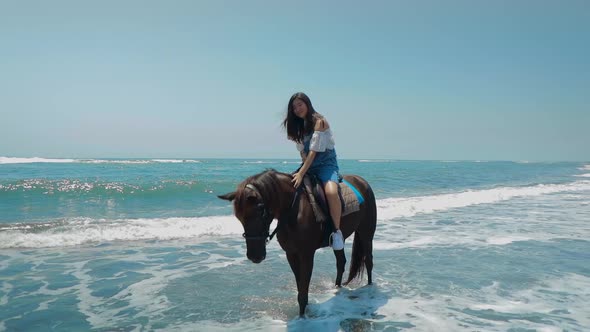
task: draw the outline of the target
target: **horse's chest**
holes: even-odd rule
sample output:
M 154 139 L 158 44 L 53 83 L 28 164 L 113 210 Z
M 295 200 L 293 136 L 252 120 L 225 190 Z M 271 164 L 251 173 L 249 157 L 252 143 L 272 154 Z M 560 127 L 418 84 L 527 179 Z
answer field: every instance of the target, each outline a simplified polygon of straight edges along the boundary
M 277 236 L 278 241 L 282 249 L 286 252 L 296 252 L 304 250 L 308 250 L 316 249 L 321 241 L 321 229 L 318 223 L 314 223 L 307 222 L 305 223 L 299 223 L 285 228 L 284 231 L 278 233 Z

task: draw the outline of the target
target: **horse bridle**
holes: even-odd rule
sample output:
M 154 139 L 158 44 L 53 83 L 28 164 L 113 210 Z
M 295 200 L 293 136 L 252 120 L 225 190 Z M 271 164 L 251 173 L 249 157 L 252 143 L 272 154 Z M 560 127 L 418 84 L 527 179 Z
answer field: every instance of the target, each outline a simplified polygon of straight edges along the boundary
M 274 217 L 272 213 L 266 206 L 263 201 L 256 206 L 262 211 L 260 218 L 262 219 L 265 231 L 261 234 L 254 235 L 248 234 L 244 231 L 243 236 L 246 240 L 266 240 L 266 244 L 270 241 L 271 237 L 269 235 L 270 224 L 271 224 Z M 246 184 L 245 188 L 247 188 L 255 192 L 258 196 L 263 197 L 258 189 L 252 184 Z M 276 233 L 276 229 L 272 234 Z
M 242 236 L 247 240 L 265 240 L 265 244 L 269 243 L 275 235 L 281 226 L 280 219 L 274 231 L 269 235 L 270 226 L 274 218 L 274 216 L 271 210 L 267 208 L 264 201 L 258 204 L 258 208 L 262 210 L 260 217 L 263 220 L 264 230 L 262 234 L 255 235 L 251 235 L 244 232 Z M 258 189 L 254 185 L 249 183 L 245 187 L 255 192 L 259 196 L 263 199 L 263 197 Z M 295 194 L 293 201 L 291 205 L 291 209 L 294 206 L 300 191 L 300 189 L 298 189 Z

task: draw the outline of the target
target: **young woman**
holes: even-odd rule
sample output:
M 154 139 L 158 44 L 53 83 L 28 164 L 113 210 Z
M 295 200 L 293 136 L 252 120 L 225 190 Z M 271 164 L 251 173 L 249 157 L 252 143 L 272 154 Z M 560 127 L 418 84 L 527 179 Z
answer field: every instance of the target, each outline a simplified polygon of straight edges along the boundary
M 298 92 L 291 97 L 288 104 L 287 114 L 283 124 L 287 131 L 288 138 L 296 143 L 302 157 L 303 165 L 293 176 L 293 183 L 296 188 L 302 183 L 305 174 L 313 174 L 322 182 L 328 203 L 335 230 L 331 237 L 333 250 L 341 250 L 345 247 L 343 237 L 340 230 L 341 204 L 338 193 L 339 171 L 334 140 L 330 126 L 325 117 L 315 111 L 308 96 L 302 92 Z

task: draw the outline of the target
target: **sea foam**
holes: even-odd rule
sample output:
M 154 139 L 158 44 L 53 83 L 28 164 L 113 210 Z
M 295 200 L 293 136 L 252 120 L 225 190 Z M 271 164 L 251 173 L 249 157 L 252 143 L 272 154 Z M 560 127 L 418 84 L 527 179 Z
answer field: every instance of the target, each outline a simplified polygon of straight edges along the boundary
M 573 183 L 561 184 L 542 184 L 533 186 L 519 187 L 501 187 L 492 189 L 480 190 L 471 190 L 463 192 L 425 196 L 421 196 L 404 198 L 392 198 L 382 199 L 377 201 L 379 220 L 389 220 L 398 218 L 411 217 L 419 214 L 432 213 L 481 204 L 488 204 L 508 200 L 517 197 L 527 197 L 562 192 L 573 191 L 590 190 L 590 181 L 578 181 Z
M 127 160 L 119 159 L 78 159 L 56 158 L 46 158 L 36 157 L 28 158 L 6 157 L 0 157 L 0 164 L 16 164 L 39 163 L 80 163 L 103 164 L 139 164 L 162 163 L 199 163 L 202 161 L 191 159 L 131 159 Z
M 10 164 L 33 163 L 72 163 L 76 161 L 77 160 L 71 159 L 52 159 L 36 157 L 30 158 L 5 157 L 0 157 L 0 164 Z
M 116 241 L 165 240 L 211 236 L 224 236 L 240 234 L 244 231 L 241 225 L 234 216 L 220 216 L 185 218 L 156 218 L 113 220 L 78 218 L 53 223 L 33 224 L 6 224 L 0 232 L 0 248 L 18 248 L 29 247 L 33 248 L 69 246 Z M 529 197 L 562 192 L 590 190 L 590 182 L 585 180 L 566 184 L 554 184 L 523 187 L 505 187 L 483 190 L 474 190 L 456 193 L 400 198 L 381 199 L 377 201 L 378 217 L 380 221 L 411 217 L 420 214 L 434 213 L 481 204 L 491 204 L 519 197 Z M 486 241 L 490 244 L 501 245 L 515 241 L 524 240 L 519 238 L 492 238 Z M 415 239 L 409 246 L 420 246 L 437 241 L 432 238 Z M 408 244 L 391 244 L 392 248 L 408 246 Z M 272 227 L 277 224 L 275 220 Z
M 21 227 L 13 224 L 10 229 L 0 232 L 0 248 L 33 248 L 71 246 L 85 244 L 118 241 L 153 240 L 166 240 L 210 236 L 224 236 L 243 233 L 243 229 L 239 222 L 232 216 L 216 216 L 214 217 L 134 219 L 130 220 L 101 220 L 81 218 L 55 223 L 57 225 L 49 228 L 46 222 L 40 228 L 32 227 L 28 224 Z

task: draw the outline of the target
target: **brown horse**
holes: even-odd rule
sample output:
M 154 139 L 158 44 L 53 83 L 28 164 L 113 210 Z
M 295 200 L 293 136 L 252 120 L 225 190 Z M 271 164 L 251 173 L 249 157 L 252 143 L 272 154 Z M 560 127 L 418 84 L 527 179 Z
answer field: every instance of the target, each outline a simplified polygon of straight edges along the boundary
M 266 244 L 276 234 L 280 245 L 285 252 L 297 283 L 300 316 L 303 316 L 308 300 L 308 292 L 313 268 L 315 251 L 322 246 L 323 226 L 316 221 L 307 195 L 301 194 L 292 186 L 292 175 L 272 170 L 268 170 L 246 179 L 237 186 L 237 191 L 219 196 L 219 198 L 234 202 L 234 213 L 244 227 L 248 259 L 258 264 L 266 258 Z M 352 260 L 346 285 L 363 273 L 364 266 L 367 269 L 368 284 L 372 284 L 372 242 L 376 227 L 376 205 L 374 193 L 368 183 L 359 176 L 351 175 L 343 177 L 358 190 L 364 198 L 359 211 L 344 216 L 341 221 L 341 230 L 345 239 L 355 232 L 352 253 Z M 346 262 L 344 250 L 334 251 L 337 262 L 336 286 L 340 287 Z M 269 235 L 271 222 L 276 218 L 278 222 L 275 231 Z

